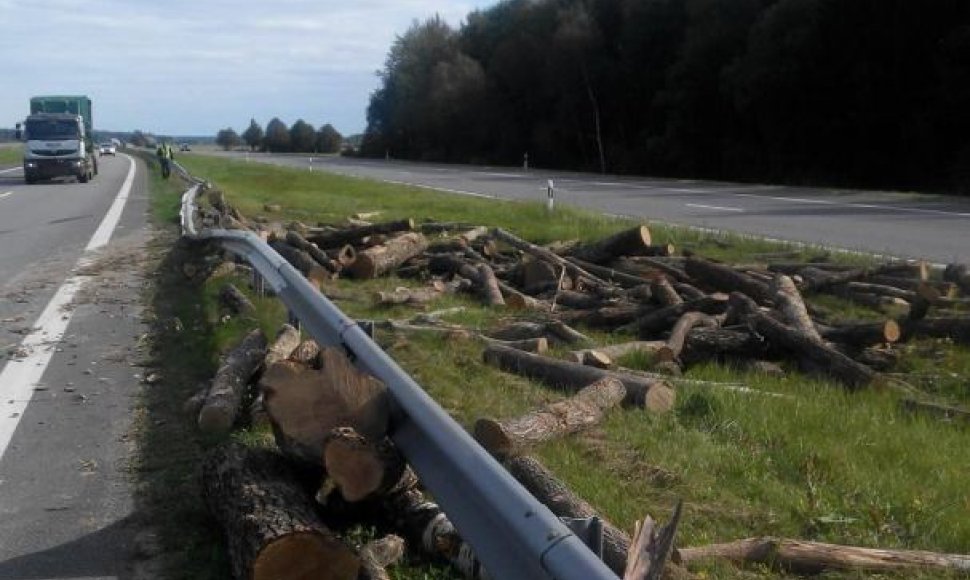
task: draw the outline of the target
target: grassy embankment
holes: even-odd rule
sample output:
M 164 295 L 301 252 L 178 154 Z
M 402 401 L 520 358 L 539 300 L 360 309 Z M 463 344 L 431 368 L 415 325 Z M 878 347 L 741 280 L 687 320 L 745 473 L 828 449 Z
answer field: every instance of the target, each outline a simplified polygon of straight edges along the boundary
M 970 448 L 966 429 L 900 414 L 894 394 L 870 392 L 850 394 L 832 384 L 793 373 L 784 379 L 768 378 L 712 365 L 691 368 L 687 377 L 744 384 L 756 390 L 784 394 L 785 398 L 742 394 L 710 387 L 681 387 L 675 412 L 662 416 L 618 410 L 593 433 L 541 446 L 536 452 L 547 465 L 618 525 L 628 528 L 646 512 L 664 519 L 678 497 L 687 505 L 678 544 L 688 546 L 758 535 L 775 535 L 859 545 L 970 552 Z M 180 160 L 194 173 L 213 181 L 245 215 L 259 215 L 265 202 L 283 204 L 282 220 L 338 221 L 355 212 L 382 210 L 382 217 L 465 221 L 507 228 L 538 243 L 562 239 L 595 239 L 630 223 L 564 208 L 549 217 L 538 204 L 501 203 L 355 179 L 187 155 Z M 389 353 L 448 411 L 467 427 L 480 416 L 508 417 L 562 396 L 528 381 L 482 365 L 480 345 L 428 338 L 384 341 Z M 164 293 L 165 317 L 178 315 L 185 329 L 177 334 L 163 323 L 159 365 L 177 365 L 186 375 L 165 377 L 181 391 L 165 391 L 156 403 L 175 417 L 178 407 L 213 370 L 218 354 L 252 322 L 221 321 L 214 297 L 217 288 L 190 288 L 177 275 Z M 907 346 L 903 365 L 923 389 L 951 402 L 969 402 L 970 351 L 941 341 L 923 341 Z M 773 244 L 652 225 L 653 238 L 715 258 L 749 261 L 755 253 L 789 249 Z M 194 491 L 187 475 L 207 442 L 183 429 L 185 441 L 157 441 L 160 473 L 170 472 L 184 494 L 158 487 L 161 501 L 176 501 Z M 336 288 L 354 298 L 338 302 L 348 315 L 364 318 L 402 318 L 412 314 L 408 308 L 376 309 L 368 298 L 374 290 L 410 284 L 405 280 L 387 279 L 370 282 L 337 281 Z M 166 516 L 183 525 L 215 575 L 219 573 L 213 531 L 192 500 Z M 467 311 L 448 320 L 474 327 L 487 327 L 506 313 L 481 308 L 473 299 L 445 298 L 439 306 L 463 305 Z M 714 578 L 778 577 L 766 571 L 741 572 L 725 566 L 712 566 L 704 571 Z M 175 196 L 170 192 L 156 198 L 156 216 L 171 222 Z M 260 323 L 270 332 L 283 313 L 267 300 Z M 826 298 L 825 305 L 842 307 L 853 316 L 876 314 Z M 598 342 L 620 342 L 630 337 L 592 333 Z M 165 445 L 184 457 L 172 467 Z M 428 572 L 406 571 L 399 578 L 423 578 Z M 243 433 L 236 436 L 256 440 L 266 434 Z M 905 577 L 936 578 L 940 575 L 909 575 Z
M 22 146 L 19 144 L 8 145 L 0 146 L 0 167 L 13 166 L 20 164 L 22 160 Z

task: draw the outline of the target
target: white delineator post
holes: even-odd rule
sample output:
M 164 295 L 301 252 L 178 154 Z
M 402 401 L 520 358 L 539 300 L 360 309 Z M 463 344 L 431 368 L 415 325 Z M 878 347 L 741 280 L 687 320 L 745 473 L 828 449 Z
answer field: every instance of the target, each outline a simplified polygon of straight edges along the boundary
M 547 194 L 546 209 L 550 212 L 554 210 L 554 185 L 553 180 L 549 179 L 547 183 Z

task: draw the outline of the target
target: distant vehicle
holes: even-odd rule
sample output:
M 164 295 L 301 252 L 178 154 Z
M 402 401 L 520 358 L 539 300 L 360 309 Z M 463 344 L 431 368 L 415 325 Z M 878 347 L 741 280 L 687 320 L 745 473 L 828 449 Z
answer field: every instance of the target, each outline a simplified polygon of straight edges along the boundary
M 109 155 L 116 156 L 116 146 L 114 143 L 107 142 L 99 144 L 99 155 Z
M 188 143 L 181 143 L 180 146 L 180 151 L 183 152 L 187 152 L 191 151 L 191 149 Z
M 30 98 L 30 114 L 22 125 L 17 123 L 17 139 L 25 139 L 23 166 L 25 183 L 32 184 L 38 180 L 62 176 L 74 176 L 81 183 L 89 181 L 98 173 L 97 161 L 92 140 L 92 111 L 91 100 L 85 96 L 44 96 Z

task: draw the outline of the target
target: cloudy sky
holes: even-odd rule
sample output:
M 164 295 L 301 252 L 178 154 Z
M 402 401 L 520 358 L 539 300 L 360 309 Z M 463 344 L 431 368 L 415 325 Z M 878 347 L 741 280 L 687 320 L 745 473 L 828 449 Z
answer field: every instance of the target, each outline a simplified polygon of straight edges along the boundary
M 169 135 L 214 135 L 218 129 L 231 126 L 241 133 L 252 116 L 263 125 L 275 115 L 290 125 L 299 117 L 316 126 L 329 122 L 345 135 L 363 131 L 368 94 L 379 84 L 374 72 L 382 67 L 390 43 L 416 20 L 438 15 L 457 26 L 472 9 L 493 5 L 497 0 L 275 0 L 271 1 L 207 0 L 0 0 L 0 53 L 4 79 L 0 85 L 0 127 L 11 127 L 27 114 L 29 96 L 47 94 L 86 94 L 93 98 L 95 127 L 108 130 L 142 130 Z

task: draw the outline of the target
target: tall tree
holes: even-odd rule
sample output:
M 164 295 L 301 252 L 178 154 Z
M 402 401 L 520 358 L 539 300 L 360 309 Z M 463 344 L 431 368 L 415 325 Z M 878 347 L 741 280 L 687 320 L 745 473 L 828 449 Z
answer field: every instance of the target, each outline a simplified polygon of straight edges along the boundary
M 264 136 L 262 127 L 252 118 L 248 128 L 244 132 L 242 136 L 246 143 L 252 152 L 262 145 L 263 137 Z
M 219 130 L 216 137 L 216 143 L 221 146 L 224 150 L 228 151 L 240 145 L 242 141 L 237 133 L 231 128 Z
M 274 117 L 267 125 L 262 145 L 265 150 L 271 152 L 286 152 L 291 150 L 291 143 L 290 134 L 286 124 L 277 117 Z
M 340 151 L 343 139 L 342 135 L 329 123 L 322 126 L 316 134 L 316 142 L 317 150 L 322 153 L 335 153 Z
M 292 151 L 297 152 L 314 152 L 316 148 L 316 133 L 314 127 L 303 120 L 299 119 L 294 123 L 290 129 L 290 146 Z

